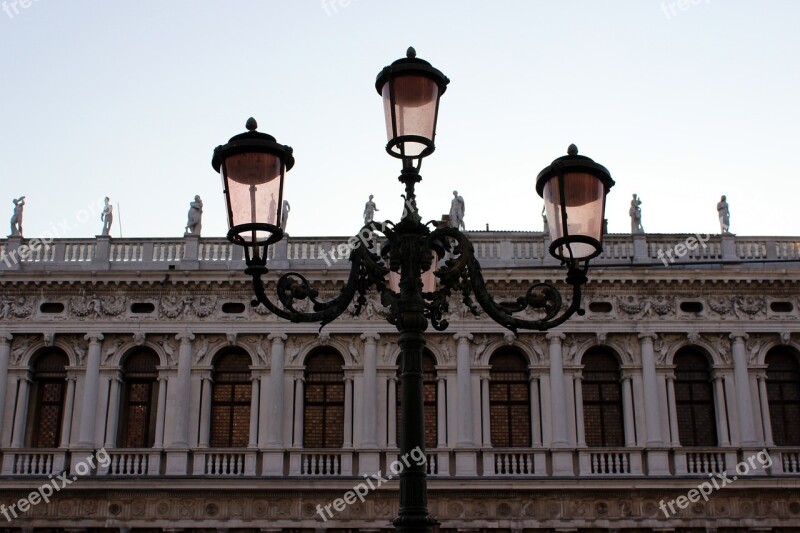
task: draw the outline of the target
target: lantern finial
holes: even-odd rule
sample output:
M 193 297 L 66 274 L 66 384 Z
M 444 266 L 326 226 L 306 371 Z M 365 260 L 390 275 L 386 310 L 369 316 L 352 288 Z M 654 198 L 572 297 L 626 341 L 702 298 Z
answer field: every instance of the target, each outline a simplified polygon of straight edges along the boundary
M 412 59 L 416 57 L 416 49 L 415 51 L 414 47 L 409 47 L 407 51 L 407 58 Z
M 246 125 L 246 129 L 249 131 L 253 131 L 257 129 L 258 125 L 256 120 L 252 117 L 251 117 L 247 120 Z
M 568 155 L 573 156 L 578 155 L 578 149 L 576 145 L 575 144 L 571 144 L 568 148 Z

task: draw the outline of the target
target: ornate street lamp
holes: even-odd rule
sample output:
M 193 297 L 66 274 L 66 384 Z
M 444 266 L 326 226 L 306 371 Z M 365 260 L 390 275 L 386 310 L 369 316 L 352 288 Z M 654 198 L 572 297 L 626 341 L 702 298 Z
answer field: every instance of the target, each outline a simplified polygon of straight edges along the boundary
M 539 174 L 535 188 L 544 199 L 551 230 L 550 253 L 567 267 L 566 283 L 572 287 L 571 304 L 564 311 L 561 294 L 551 283 L 536 283 L 513 302 L 496 302 L 487 288 L 471 242 L 456 228 L 436 228 L 436 222 L 422 223 L 416 207 L 415 184 L 421 181 L 419 170 L 422 159 L 433 152 L 439 101 L 450 80 L 409 49 L 406 57 L 381 70 L 375 88 L 383 96 L 388 137 L 387 153 L 404 161 L 399 179 L 405 186 L 406 209 L 400 223 L 381 223 L 386 241 L 379 251 L 374 240 L 352 250 L 350 275 L 340 294 L 332 300 L 320 301 L 318 291 L 298 272 L 283 273 L 276 285 L 277 304 L 268 297 L 262 276 L 267 274 L 267 247 L 284 236 L 279 224 L 284 176 L 294 163 L 291 148 L 277 144 L 272 136 L 256 132 L 255 120 L 248 120 L 248 132 L 231 139 L 229 143 L 215 150 L 212 165 L 222 175 L 229 220 L 228 240 L 245 248 L 246 274 L 252 276 L 256 305 L 261 304 L 278 316 L 293 322 L 319 322 L 323 326 L 342 314 L 355 298 L 357 314 L 366 302 L 366 293 L 373 289 L 381 295 L 381 303 L 388 309 L 387 320 L 398 329 L 402 386 L 401 455 L 418 448 L 424 451 L 422 357 L 428 324 L 440 331 L 447 329 L 448 299 L 454 291 L 461 293 L 462 300 L 476 316 L 481 307 L 494 321 L 516 333 L 517 329 L 546 330 L 561 324 L 576 313 L 581 314 L 581 286 L 587 282 L 588 261 L 602 252 L 602 227 L 606 195 L 613 183 L 607 169 L 578 154 L 575 146 Z M 428 515 L 425 465 L 412 464 L 400 474 L 400 511 L 394 523 L 398 532 L 429 532 L 437 522 Z M 526 320 L 513 315 L 531 307 L 540 313 L 538 320 Z M 313 312 L 298 311 L 296 302 L 310 299 Z M 446 257 L 443 265 L 438 269 L 439 258 Z M 376 229 L 364 227 L 360 233 Z

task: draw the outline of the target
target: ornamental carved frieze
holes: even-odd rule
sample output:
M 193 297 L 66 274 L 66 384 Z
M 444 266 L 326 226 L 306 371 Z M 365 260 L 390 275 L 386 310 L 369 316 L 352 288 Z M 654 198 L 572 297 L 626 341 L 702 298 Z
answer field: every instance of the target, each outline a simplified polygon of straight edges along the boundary
M 28 335 L 20 335 L 22 336 L 15 335 L 11 347 L 11 355 L 10 360 L 13 365 L 19 365 L 24 355 L 38 340 L 38 336 Z
M 247 335 L 239 339 L 238 344 L 250 348 L 258 357 L 260 364 L 268 366 L 270 362 L 270 344 L 265 335 Z
M 448 522 L 466 527 L 468 523 L 489 520 L 513 521 L 521 529 L 535 519 L 541 527 L 551 521 L 563 527 L 578 523 L 585 527 L 640 527 L 646 523 L 673 527 L 692 519 L 701 519 L 709 525 L 719 522 L 759 520 L 773 527 L 788 526 L 800 518 L 800 500 L 775 490 L 762 490 L 757 493 L 729 494 L 718 493 L 710 502 L 698 501 L 683 507 L 674 506 L 675 514 L 665 518 L 662 508 L 665 502 L 673 502 L 683 492 L 635 493 L 620 491 L 617 495 L 592 497 L 568 491 L 562 493 L 514 491 L 487 499 L 468 493 L 443 493 L 431 503 L 431 511 L 447 528 Z M 316 503 L 332 501 L 342 495 L 336 492 L 313 494 L 285 490 L 283 494 L 250 494 L 232 490 L 199 496 L 176 491 L 170 495 L 144 490 L 132 497 L 113 493 L 107 499 L 93 494 L 44 502 L 19 515 L 17 520 L 21 527 L 27 527 L 32 519 L 47 519 L 49 527 L 63 527 L 78 518 L 100 528 L 107 520 L 119 521 L 133 527 L 144 527 L 155 520 L 172 522 L 202 520 L 209 527 L 220 527 L 234 520 L 252 528 L 269 521 L 287 521 L 302 529 L 323 524 Z M 396 491 L 370 494 L 368 505 L 357 502 L 336 515 L 338 520 L 367 521 L 362 523 L 386 523 L 397 514 Z M 25 495 L 9 494 L 11 501 Z
M 637 320 L 649 317 L 662 318 L 675 315 L 675 298 L 671 296 L 665 296 L 660 295 L 656 296 L 636 297 L 634 296 L 616 297 L 616 308 L 620 310 L 621 315 Z
M 72 317 L 79 319 L 91 319 L 112 318 L 121 316 L 124 312 L 126 308 L 126 300 L 125 296 L 118 295 L 110 296 L 100 296 L 94 294 L 88 295 L 75 296 L 69 299 L 69 310 Z
M 6 295 L 4 296 L 0 296 L 0 320 L 21 319 L 28 318 L 32 314 L 34 306 L 31 298 L 29 298 L 20 296 L 14 297 Z
M 576 359 L 577 355 L 590 345 L 596 343 L 596 336 L 587 334 L 567 334 L 562 344 L 563 356 L 563 361 L 565 365 L 570 365 L 579 363 Z

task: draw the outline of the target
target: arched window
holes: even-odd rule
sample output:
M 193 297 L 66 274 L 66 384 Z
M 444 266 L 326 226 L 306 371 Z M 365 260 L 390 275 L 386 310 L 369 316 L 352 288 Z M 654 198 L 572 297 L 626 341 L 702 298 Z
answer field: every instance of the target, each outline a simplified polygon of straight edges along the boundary
M 718 441 L 717 434 L 713 386 L 711 379 L 711 371 L 708 360 L 705 355 L 691 348 L 683 348 L 674 357 L 675 371 L 675 394 L 676 412 L 678 423 L 679 439 L 681 446 L 717 446 Z
M 121 448 L 148 448 L 153 446 L 155 437 L 156 410 L 158 391 L 158 371 L 159 357 L 150 350 L 142 349 L 127 356 L 124 362 L 122 376 L 123 380 L 122 405 L 120 412 L 119 428 L 119 437 L 118 441 Z
M 305 372 L 304 413 L 304 436 L 303 445 L 307 448 L 342 448 L 344 441 L 345 386 L 343 366 L 344 362 L 340 354 L 330 351 L 320 351 L 308 357 Z
M 426 449 L 436 448 L 437 444 L 438 424 L 438 400 L 436 362 L 434 357 L 430 352 L 425 351 L 422 358 L 424 411 L 425 433 L 425 445 Z M 397 388 L 396 397 L 397 401 L 396 416 L 397 442 L 401 443 L 402 423 L 402 388 L 400 379 L 401 375 L 401 368 L 398 360 L 397 381 Z
M 495 447 L 531 447 L 530 389 L 528 365 L 524 356 L 513 350 L 503 349 L 493 354 L 490 359 L 490 375 L 489 388 L 491 444 Z
M 210 446 L 216 448 L 247 447 L 249 443 L 250 415 L 252 391 L 251 374 L 250 368 L 251 362 L 249 355 L 238 349 L 233 349 L 217 356 L 214 363 L 212 393 Z
M 776 347 L 769 351 L 765 361 L 767 365 L 767 392 L 771 426 L 774 443 L 779 446 L 800 446 L 800 365 L 798 361 L 798 354 L 788 347 Z
M 619 363 L 614 354 L 602 347 L 593 347 L 583 357 L 583 374 L 582 387 L 585 439 L 588 447 L 622 447 L 625 443 L 621 378 Z
M 62 427 L 63 423 L 67 373 L 66 368 L 69 364 L 69 358 L 60 350 L 55 349 L 46 352 L 37 357 L 33 369 L 32 399 L 34 398 L 31 422 L 28 426 L 28 441 L 33 448 L 57 448 L 60 444 Z

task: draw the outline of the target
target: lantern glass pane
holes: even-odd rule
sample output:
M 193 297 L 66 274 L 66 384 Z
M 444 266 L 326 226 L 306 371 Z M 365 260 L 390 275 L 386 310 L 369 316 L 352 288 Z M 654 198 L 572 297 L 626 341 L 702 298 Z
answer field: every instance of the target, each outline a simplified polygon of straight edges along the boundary
M 395 77 L 384 85 L 382 92 L 387 130 L 387 137 L 390 142 L 395 138 L 392 119 L 392 109 L 390 84 L 394 84 L 394 107 L 396 122 L 396 137 L 413 135 L 422 137 L 433 142 L 436 117 L 436 107 L 439 89 L 435 81 L 423 76 L 411 75 Z M 423 143 L 411 141 L 407 141 L 392 149 L 397 153 L 409 157 L 417 157 L 428 147 Z
M 554 241 L 563 237 L 576 236 L 590 237 L 601 243 L 602 239 L 603 215 L 604 207 L 604 186 L 601 180 L 589 173 L 566 173 L 563 177 L 565 193 L 567 221 L 566 232 L 563 226 L 561 196 L 558 177 L 554 176 L 545 185 L 543 193 L 551 240 Z M 562 257 L 580 259 L 592 256 L 596 251 L 595 246 L 585 243 L 572 242 L 569 246 L 561 246 L 559 253 Z
M 243 224 L 256 223 L 267 223 L 277 226 L 282 183 L 281 176 L 282 164 L 279 157 L 268 153 L 251 152 L 228 156 L 223 167 L 225 174 L 223 178 L 227 186 L 230 205 L 230 222 L 231 227 Z M 264 239 L 269 236 L 269 232 L 254 232 L 241 235 L 245 240 L 253 242 Z

